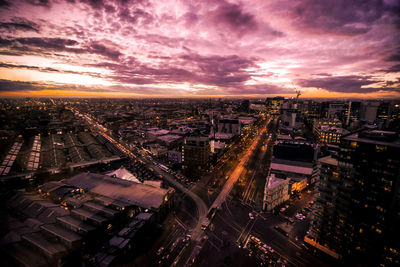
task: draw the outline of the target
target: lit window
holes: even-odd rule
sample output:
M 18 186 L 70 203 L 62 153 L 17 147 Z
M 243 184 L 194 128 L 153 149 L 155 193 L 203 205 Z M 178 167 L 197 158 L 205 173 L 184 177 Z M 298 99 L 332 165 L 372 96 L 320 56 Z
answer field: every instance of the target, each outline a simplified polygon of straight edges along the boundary
M 380 145 L 376 145 L 375 150 L 376 148 L 376 152 L 385 152 L 387 150 L 387 146 Z

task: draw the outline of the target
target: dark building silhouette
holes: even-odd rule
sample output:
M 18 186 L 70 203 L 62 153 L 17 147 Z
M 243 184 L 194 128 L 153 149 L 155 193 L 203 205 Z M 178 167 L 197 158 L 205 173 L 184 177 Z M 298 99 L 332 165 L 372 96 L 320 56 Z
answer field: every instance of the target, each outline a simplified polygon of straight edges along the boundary
M 327 157 L 320 159 L 320 178 L 318 184 L 318 192 L 313 212 L 313 220 L 309 235 L 304 239 L 307 243 L 332 256 L 352 265 L 357 264 L 364 266 L 388 266 L 398 265 L 400 256 L 399 236 L 400 210 L 399 202 L 400 194 L 400 139 L 398 133 L 385 131 L 371 130 L 362 130 L 342 136 L 338 158 Z
M 208 137 L 200 136 L 190 136 L 185 139 L 182 152 L 182 161 L 185 174 L 191 178 L 199 178 L 201 171 L 207 168 L 209 163 L 211 149 Z

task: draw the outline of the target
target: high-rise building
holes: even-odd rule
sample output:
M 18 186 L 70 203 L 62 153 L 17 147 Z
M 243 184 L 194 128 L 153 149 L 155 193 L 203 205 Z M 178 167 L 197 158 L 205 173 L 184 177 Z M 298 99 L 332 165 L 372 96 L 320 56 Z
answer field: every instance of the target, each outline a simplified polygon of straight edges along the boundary
M 367 266 L 391 266 L 400 264 L 400 243 L 398 239 L 400 235 L 399 223 L 400 219 L 400 138 L 398 133 L 385 131 L 371 130 L 361 130 L 342 137 L 338 159 L 328 157 L 320 159 L 320 177 L 318 183 L 318 192 L 313 211 L 313 220 L 309 234 L 305 239 L 307 243 L 336 258 L 341 258 L 344 262 L 352 264 L 359 264 Z
M 372 123 L 376 120 L 378 108 L 380 104 L 379 102 L 363 102 L 361 106 L 360 113 L 360 119 L 367 122 Z

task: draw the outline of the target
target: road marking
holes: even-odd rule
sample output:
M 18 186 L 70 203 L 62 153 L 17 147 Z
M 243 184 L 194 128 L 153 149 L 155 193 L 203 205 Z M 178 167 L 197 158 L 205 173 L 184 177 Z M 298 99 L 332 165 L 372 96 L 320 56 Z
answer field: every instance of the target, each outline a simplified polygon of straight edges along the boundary
M 175 220 L 186 232 L 187 228 L 188 227 L 184 227 L 186 226 L 182 223 L 184 222 L 182 222 L 177 218 L 175 218 Z
M 291 240 L 289 238 L 289 242 L 293 244 L 293 245 L 301 250 L 302 248 L 295 243 Z

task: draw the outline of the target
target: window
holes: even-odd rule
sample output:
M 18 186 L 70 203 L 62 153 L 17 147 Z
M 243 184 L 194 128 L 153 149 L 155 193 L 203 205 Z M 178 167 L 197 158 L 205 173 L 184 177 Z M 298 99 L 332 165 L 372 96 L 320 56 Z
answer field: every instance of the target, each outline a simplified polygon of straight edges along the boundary
M 380 145 L 376 145 L 375 148 L 376 152 L 385 152 L 387 150 L 387 146 Z

